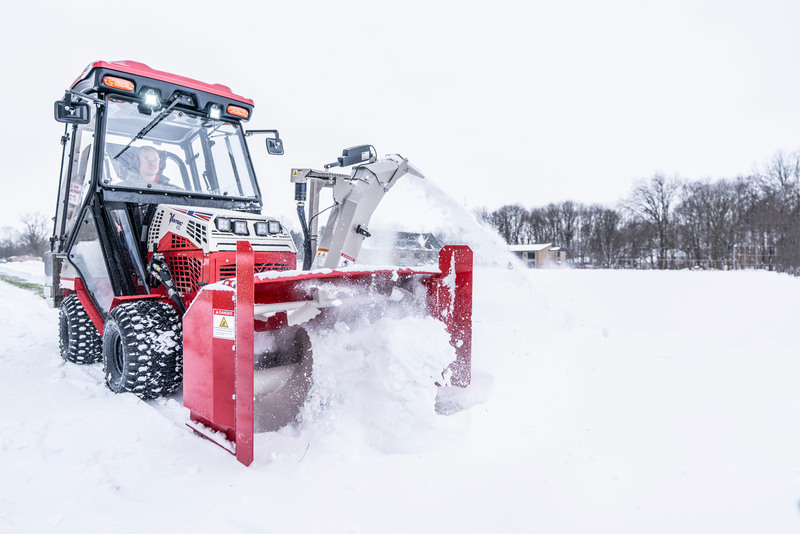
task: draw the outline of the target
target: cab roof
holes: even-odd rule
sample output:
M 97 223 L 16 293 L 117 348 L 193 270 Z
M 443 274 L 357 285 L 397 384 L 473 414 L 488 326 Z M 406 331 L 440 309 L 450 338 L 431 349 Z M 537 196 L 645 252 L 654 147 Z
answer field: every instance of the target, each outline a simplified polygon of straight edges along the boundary
M 120 61 L 96 61 L 88 65 L 72 85 L 72 88 L 87 77 L 92 70 L 102 68 L 152 79 L 209 93 L 223 98 L 237 101 L 253 107 L 254 101 L 233 93 L 229 87 L 221 84 L 210 84 L 186 77 L 152 69 L 144 63 L 127 60 Z

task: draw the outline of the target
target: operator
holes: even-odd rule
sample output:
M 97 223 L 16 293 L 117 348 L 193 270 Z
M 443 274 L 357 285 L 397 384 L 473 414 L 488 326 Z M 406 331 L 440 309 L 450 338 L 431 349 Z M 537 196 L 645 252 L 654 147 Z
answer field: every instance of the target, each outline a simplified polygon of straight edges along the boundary
M 145 146 L 138 149 L 135 157 L 138 171 L 138 179 L 146 186 L 152 187 L 158 185 L 158 186 L 171 185 L 168 179 L 160 173 L 162 166 L 162 159 L 161 154 L 154 148 L 149 146 Z

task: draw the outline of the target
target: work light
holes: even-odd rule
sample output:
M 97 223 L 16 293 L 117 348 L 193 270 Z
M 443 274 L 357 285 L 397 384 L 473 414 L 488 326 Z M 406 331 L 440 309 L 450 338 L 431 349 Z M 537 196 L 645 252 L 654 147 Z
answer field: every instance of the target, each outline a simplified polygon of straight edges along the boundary
M 159 96 L 153 89 L 149 89 L 144 92 L 143 97 L 143 102 L 145 106 L 152 108 L 156 108 L 160 107 L 160 101 Z
M 233 233 L 239 235 L 248 235 L 249 233 L 248 231 L 247 222 L 243 220 L 234 220 L 233 223 Z
M 230 232 L 232 227 L 231 219 L 223 217 L 218 217 L 215 221 L 215 225 L 217 230 L 221 232 Z

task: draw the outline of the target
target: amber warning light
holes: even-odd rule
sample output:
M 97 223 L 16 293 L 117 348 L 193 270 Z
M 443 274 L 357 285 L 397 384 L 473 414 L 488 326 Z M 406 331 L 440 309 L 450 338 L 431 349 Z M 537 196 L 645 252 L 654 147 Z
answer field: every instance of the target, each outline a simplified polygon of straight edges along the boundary
M 103 84 L 111 88 L 123 90 L 128 91 L 134 91 L 134 82 L 130 80 L 125 79 L 113 76 L 105 76 L 103 79 Z
M 250 112 L 245 108 L 233 105 L 228 105 L 226 109 L 228 114 L 243 118 L 248 118 Z

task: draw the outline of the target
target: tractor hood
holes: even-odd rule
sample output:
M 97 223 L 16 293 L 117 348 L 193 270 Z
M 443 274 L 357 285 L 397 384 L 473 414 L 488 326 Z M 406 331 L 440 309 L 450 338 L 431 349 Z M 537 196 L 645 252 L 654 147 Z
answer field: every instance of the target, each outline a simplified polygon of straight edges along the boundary
M 159 205 L 148 230 L 148 250 L 159 250 L 180 248 L 199 249 L 207 253 L 222 251 L 235 251 L 237 241 L 248 241 L 256 252 L 286 252 L 296 254 L 297 250 L 290 234 L 277 219 L 267 216 L 235 211 L 173 205 Z

